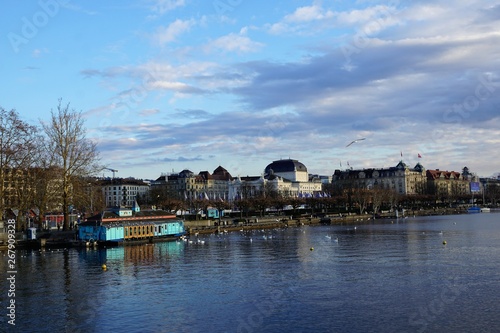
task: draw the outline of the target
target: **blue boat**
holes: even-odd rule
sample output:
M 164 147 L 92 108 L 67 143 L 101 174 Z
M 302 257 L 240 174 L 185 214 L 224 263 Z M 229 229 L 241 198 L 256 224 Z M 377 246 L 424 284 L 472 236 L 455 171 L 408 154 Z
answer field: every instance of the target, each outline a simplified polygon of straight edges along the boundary
M 468 208 L 467 212 L 470 213 L 479 213 L 481 212 L 481 208 L 478 206 L 472 206 Z
M 130 243 L 140 241 L 150 241 L 172 239 L 177 239 L 185 234 L 184 222 L 172 214 L 162 210 L 133 211 L 129 209 L 112 209 L 97 215 L 90 217 L 78 225 L 78 237 L 80 241 L 91 243 L 113 243 L 117 244 L 122 243 Z

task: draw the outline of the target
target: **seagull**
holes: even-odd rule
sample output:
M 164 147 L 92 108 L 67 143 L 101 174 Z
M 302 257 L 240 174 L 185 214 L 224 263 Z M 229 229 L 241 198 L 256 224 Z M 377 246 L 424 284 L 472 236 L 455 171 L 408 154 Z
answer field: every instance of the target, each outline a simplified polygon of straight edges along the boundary
M 345 146 L 348 147 L 355 143 L 366 139 L 367 138 L 359 138 L 361 139 L 357 139 L 352 141 L 347 145 Z

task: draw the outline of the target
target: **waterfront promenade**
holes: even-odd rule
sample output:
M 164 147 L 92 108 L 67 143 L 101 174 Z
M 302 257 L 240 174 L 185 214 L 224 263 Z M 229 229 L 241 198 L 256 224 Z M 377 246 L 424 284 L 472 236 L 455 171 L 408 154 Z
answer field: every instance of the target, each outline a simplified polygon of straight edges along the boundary
M 379 214 L 376 218 L 370 214 L 360 214 L 352 213 L 347 215 L 333 214 L 327 215 L 320 217 L 313 215 L 303 215 L 299 217 L 281 216 L 266 216 L 262 217 L 256 216 L 237 218 L 228 218 L 205 220 L 185 221 L 186 235 L 191 236 L 197 234 L 221 233 L 234 231 L 278 228 L 297 227 L 305 225 L 317 225 L 326 224 L 339 225 L 366 224 L 375 220 L 386 221 L 395 221 L 399 218 L 395 215 L 395 212 Z M 38 232 L 36 241 L 28 241 L 26 232 L 20 232 L 16 233 L 17 248 L 32 247 L 41 247 L 45 246 L 54 247 L 70 247 L 74 245 L 76 240 L 76 234 L 75 230 L 63 231 L 54 230 L 52 231 L 44 231 Z M 450 215 L 466 213 L 466 208 L 435 208 L 437 209 L 417 210 L 406 210 L 403 215 L 400 211 L 398 215 L 400 219 L 417 216 Z M 6 234 L 0 234 L 0 250 L 6 249 Z
M 210 233 L 260 229 L 287 227 L 293 227 L 305 225 L 313 225 L 328 224 L 337 225 L 364 224 L 370 221 L 379 220 L 386 221 L 391 220 L 393 221 L 398 219 L 395 212 L 378 214 L 377 218 L 370 214 L 358 214 L 354 213 L 348 214 L 328 214 L 323 217 L 319 217 L 314 215 L 304 215 L 300 217 L 292 218 L 289 216 L 268 216 L 260 217 L 254 216 L 235 219 L 233 218 L 223 218 L 220 220 L 209 220 L 185 221 L 186 230 L 188 235 L 199 233 Z M 420 216 L 447 215 L 461 214 L 466 213 L 466 208 L 435 208 L 437 209 L 417 210 L 406 210 L 404 214 L 400 213 L 398 215 L 400 219 L 409 217 Z M 235 220 L 241 221 L 235 223 Z

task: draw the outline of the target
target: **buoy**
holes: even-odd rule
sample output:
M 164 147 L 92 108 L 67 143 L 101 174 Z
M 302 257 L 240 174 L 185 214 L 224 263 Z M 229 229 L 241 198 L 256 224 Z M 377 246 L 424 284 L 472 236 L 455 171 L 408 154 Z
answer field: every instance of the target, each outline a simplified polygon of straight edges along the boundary
M 107 270 L 107 268 L 106 264 L 102 264 L 101 268 L 102 266 L 102 270 Z
M 314 251 L 314 248 L 312 247 L 311 246 L 310 251 Z
M 444 245 L 448 244 L 447 243 L 444 239 L 443 244 Z

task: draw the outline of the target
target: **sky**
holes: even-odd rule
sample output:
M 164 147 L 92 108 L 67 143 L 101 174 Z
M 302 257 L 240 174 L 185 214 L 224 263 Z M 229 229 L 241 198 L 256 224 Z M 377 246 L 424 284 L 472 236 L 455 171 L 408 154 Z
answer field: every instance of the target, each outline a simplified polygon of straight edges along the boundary
M 271 161 L 292 158 L 304 163 L 310 174 L 332 175 L 335 169 L 389 168 L 402 160 L 411 167 L 420 162 L 425 168 L 460 171 L 465 167 L 483 178 L 498 175 L 500 166 L 500 0 L 415 1 L 239 0 L 110 0 L 104 1 L 50 0 L 28 1 L 5 0 L 0 15 L 2 41 L 0 45 L 0 106 L 7 110 L 15 109 L 25 121 L 35 124 L 48 120 L 60 101 L 83 114 L 88 138 L 97 143 L 102 165 L 118 170 L 116 176 L 155 179 L 163 174 L 185 170 L 213 172 L 220 164 L 234 176 L 260 175 Z M 103 170 L 103 176 L 111 176 L 110 170 Z M 365 139 L 346 147 L 352 140 Z

